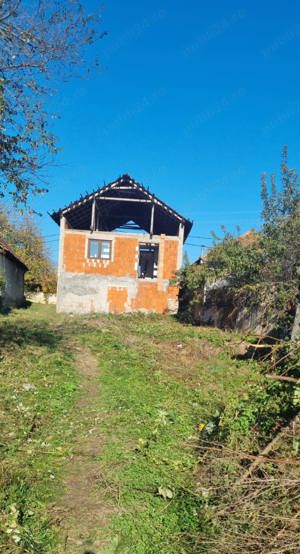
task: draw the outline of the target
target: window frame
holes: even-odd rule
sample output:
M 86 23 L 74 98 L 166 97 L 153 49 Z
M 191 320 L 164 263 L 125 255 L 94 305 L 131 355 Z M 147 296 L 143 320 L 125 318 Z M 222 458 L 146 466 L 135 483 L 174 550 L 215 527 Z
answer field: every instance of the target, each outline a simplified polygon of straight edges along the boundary
M 144 241 L 139 243 L 139 253 L 137 267 L 137 275 L 138 279 L 145 281 L 145 280 L 150 281 L 154 281 L 158 279 L 159 264 L 160 256 L 160 244 L 158 243 L 154 243 L 150 241 Z M 139 270 L 140 264 L 139 265 L 140 257 L 140 248 L 143 247 L 148 247 L 146 246 L 151 247 L 157 250 L 157 261 L 156 268 L 154 267 L 155 263 L 155 261 L 154 260 L 153 269 L 153 274 L 154 272 L 157 274 L 152 277 L 146 276 L 148 277 L 143 277 L 139 274 Z
M 112 240 L 106 239 L 89 238 L 88 241 L 87 257 L 91 260 L 98 260 L 111 261 L 112 257 Z M 93 256 L 90 255 L 91 247 L 91 242 L 93 241 L 98 243 L 98 247 L 97 252 L 98 253 L 97 257 Z M 100 254 L 102 254 L 102 243 L 109 243 L 109 257 L 104 257 Z

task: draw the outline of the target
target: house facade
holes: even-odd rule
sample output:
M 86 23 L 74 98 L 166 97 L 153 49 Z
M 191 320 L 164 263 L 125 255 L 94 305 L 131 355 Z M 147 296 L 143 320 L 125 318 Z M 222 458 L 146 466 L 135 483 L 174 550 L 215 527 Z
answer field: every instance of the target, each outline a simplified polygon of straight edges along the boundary
M 0 238 L 0 275 L 1 279 L 0 302 L 0 308 L 5 310 L 6 309 L 14 307 L 19 307 L 24 305 L 24 275 L 28 268 L 26 266 L 14 253 L 9 245 L 4 240 Z
M 57 310 L 61 312 L 86 313 L 91 312 L 122 313 L 139 311 L 161 313 L 176 313 L 178 303 L 178 288 L 171 283 L 175 273 L 181 267 L 183 244 L 193 224 L 178 214 L 128 175 L 124 175 L 115 181 L 74 202 L 51 215 L 54 220 L 60 227 L 60 236 L 57 301 Z

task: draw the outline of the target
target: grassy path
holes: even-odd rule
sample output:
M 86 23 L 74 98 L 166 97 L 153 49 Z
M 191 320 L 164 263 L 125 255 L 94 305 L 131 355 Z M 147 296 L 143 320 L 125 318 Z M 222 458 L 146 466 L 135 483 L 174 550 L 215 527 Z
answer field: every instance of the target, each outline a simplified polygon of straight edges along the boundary
M 2 409 L 0 419 L 4 427 L 1 449 L 1 485 L 0 502 L 1 522 L 0 547 L 8 554 L 57 554 L 66 553 L 123 554 L 187 554 L 197 552 L 198 533 L 208 533 L 205 511 L 205 494 L 195 485 L 199 467 L 193 446 L 197 443 L 200 429 L 214 418 L 217 412 L 234 397 L 242 396 L 249 385 L 256 377 L 251 365 L 232 358 L 232 337 L 218 331 L 181 325 L 172 318 L 135 316 L 109 316 L 69 317 L 57 316 L 51 307 L 34 307 L 26 311 L 14 313 L 0 320 Z
M 107 517 L 107 511 L 97 487 L 97 482 L 101 473 L 99 461 L 102 449 L 102 439 L 97 407 L 101 393 L 99 382 L 99 367 L 97 357 L 91 353 L 89 349 L 83 347 L 76 342 L 72 347 L 76 366 L 81 378 L 80 396 L 75 405 L 73 418 L 80 418 L 80 425 L 83 431 L 76 438 L 72 451 L 71 459 L 66 466 L 63 481 L 65 493 L 56 505 L 54 510 L 61 523 L 60 537 L 61 551 L 68 553 L 81 553 L 87 551 L 100 552 L 103 545 L 97 538 L 100 529 L 105 525 Z

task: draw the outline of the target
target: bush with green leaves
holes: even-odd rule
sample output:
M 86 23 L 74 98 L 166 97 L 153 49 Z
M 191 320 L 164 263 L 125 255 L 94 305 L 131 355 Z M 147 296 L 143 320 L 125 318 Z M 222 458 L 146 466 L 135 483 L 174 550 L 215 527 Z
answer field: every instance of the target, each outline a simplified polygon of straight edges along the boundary
M 244 245 L 239 238 L 224 230 L 224 237 L 222 243 L 216 243 L 213 249 L 209 252 L 205 261 L 206 271 L 206 277 L 209 282 L 222 278 L 228 280 L 231 287 L 239 288 L 247 284 L 253 284 L 258 282 L 260 270 L 263 264 L 263 253 L 258 236 L 254 235 L 254 242 L 247 245 Z
M 299 287 L 299 280 L 298 269 L 300 265 L 300 193 L 297 172 L 293 169 L 289 168 L 287 160 L 287 150 L 284 146 L 282 157 L 281 170 L 281 186 L 277 187 L 275 177 L 271 174 L 271 189 L 269 193 L 265 173 L 262 177 L 262 214 L 263 224 L 260 232 L 252 231 L 241 237 L 228 232 L 222 225 L 223 236 L 222 240 L 213 232 L 214 243 L 213 247 L 198 265 L 186 262 L 182 271 L 178 273 L 177 282 L 181 289 L 181 298 L 183 298 L 184 312 L 189 314 L 193 312 L 192 306 L 202 301 L 205 286 L 224 278 L 237 300 L 240 293 L 243 298 L 245 291 L 252 294 L 254 300 L 259 301 L 262 293 L 266 302 L 270 299 L 270 308 L 279 312 L 282 318 L 282 309 L 289 313 L 295 303 Z

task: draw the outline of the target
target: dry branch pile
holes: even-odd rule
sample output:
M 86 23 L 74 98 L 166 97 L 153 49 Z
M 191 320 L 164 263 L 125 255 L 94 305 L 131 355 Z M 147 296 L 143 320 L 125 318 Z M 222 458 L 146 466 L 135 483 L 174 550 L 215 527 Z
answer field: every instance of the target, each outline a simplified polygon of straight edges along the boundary
M 263 442 L 260 432 L 260 420 L 253 428 L 253 436 L 248 441 L 248 446 L 246 450 L 241 436 L 241 448 L 228 437 L 223 441 L 218 437 L 200 436 L 199 444 L 195 447 L 199 452 L 200 471 L 198 477 L 199 492 L 207 499 L 207 512 L 209 533 L 204 533 L 198 537 L 197 552 L 210 552 L 210 554 L 238 554 L 243 553 L 252 554 L 289 554 L 300 552 L 300 459 L 298 454 L 300 441 L 300 416 L 294 403 L 294 411 L 292 416 L 278 428 L 278 420 L 270 441 Z M 294 368 L 291 380 L 276 385 L 291 388 L 291 403 L 298 383 L 298 377 L 294 359 L 299 360 L 299 345 L 295 356 L 295 344 L 288 354 L 283 354 L 276 343 L 275 347 L 270 349 L 268 357 L 268 371 L 287 373 L 288 364 Z M 260 450 L 251 450 L 251 445 L 261 444 Z M 279 375 L 270 374 L 275 379 Z M 284 357 L 285 366 L 281 365 Z

